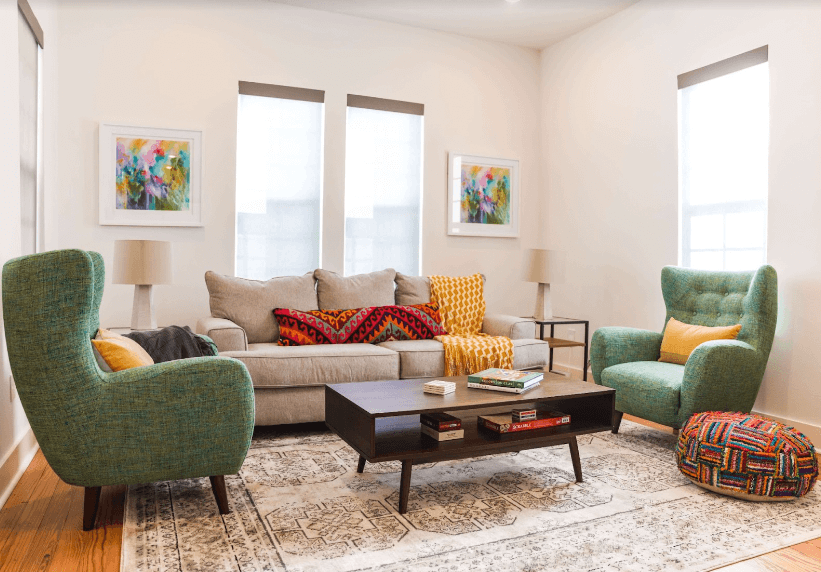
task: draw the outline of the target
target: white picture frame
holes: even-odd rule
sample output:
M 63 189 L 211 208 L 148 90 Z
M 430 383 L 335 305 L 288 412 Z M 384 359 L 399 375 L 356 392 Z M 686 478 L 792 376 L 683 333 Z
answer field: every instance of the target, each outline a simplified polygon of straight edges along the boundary
M 99 225 L 202 227 L 202 160 L 203 156 L 202 131 L 121 125 L 101 123 L 99 129 Z M 168 175 L 161 175 L 163 169 L 169 170 Z
M 520 172 L 518 160 L 495 158 L 450 152 L 449 158 L 447 199 L 448 203 L 447 224 L 447 235 L 455 236 L 519 237 L 520 202 L 519 182 Z M 503 181 L 502 176 L 507 178 L 502 187 L 502 193 L 507 192 L 508 204 L 493 199 L 500 191 L 499 184 Z M 478 198 L 474 200 L 467 198 L 466 203 L 470 203 L 477 208 L 463 209 L 463 194 Z M 478 200 L 481 195 L 487 200 Z M 471 167 L 477 170 L 464 170 Z

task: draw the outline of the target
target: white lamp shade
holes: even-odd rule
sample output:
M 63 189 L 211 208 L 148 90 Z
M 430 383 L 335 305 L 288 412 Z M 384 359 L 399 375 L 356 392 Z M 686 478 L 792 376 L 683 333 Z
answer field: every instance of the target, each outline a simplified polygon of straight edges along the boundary
M 565 257 L 563 252 L 540 249 L 531 249 L 527 252 L 524 276 L 525 281 L 548 284 L 552 283 L 554 284 L 564 282 L 565 264 Z
M 113 283 L 118 284 L 152 285 L 157 284 L 171 284 L 172 267 L 171 250 L 171 242 L 163 241 L 139 240 L 117 240 L 115 243 Z

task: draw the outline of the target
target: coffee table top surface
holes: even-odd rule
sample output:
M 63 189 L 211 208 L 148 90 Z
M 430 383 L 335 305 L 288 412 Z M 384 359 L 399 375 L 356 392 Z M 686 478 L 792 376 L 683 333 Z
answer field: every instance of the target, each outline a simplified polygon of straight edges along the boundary
M 597 395 L 613 393 L 614 389 L 592 383 L 569 379 L 559 375 L 546 373 L 539 386 L 522 394 L 471 388 L 467 388 L 467 376 L 436 378 L 456 382 L 456 392 L 445 395 L 423 393 L 423 384 L 431 379 L 412 379 L 334 384 L 326 385 L 327 391 L 334 391 L 372 417 L 384 417 L 440 411 L 449 411 L 544 402 L 588 395 Z

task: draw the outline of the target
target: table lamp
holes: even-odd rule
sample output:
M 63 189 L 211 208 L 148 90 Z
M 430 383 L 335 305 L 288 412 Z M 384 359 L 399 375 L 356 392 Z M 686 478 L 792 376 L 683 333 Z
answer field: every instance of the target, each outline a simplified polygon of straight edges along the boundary
M 558 283 L 563 280 L 564 268 L 564 257 L 562 252 L 539 249 L 530 249 L 527 255 L 524 280 L 532 282 L 537 282 L 538 286 L 534 316 L 535 320 L 548 320 L 553 318 L 550 294 L 550 283 Z
M 171 243 L 166 241 L 138 240 L 115 240 L 113 284 L 135 284 L 135 289 L 132 313 L 131 330 L 156 329 L 157 325 L 153 300 L 153 284 L 171 284 Z

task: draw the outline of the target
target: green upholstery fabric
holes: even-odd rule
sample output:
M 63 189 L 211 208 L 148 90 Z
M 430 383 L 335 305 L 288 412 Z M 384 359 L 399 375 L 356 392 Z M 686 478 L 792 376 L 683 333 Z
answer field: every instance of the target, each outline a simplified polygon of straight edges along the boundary
M 671 374 L 661 374 L 661 369 L 649 371 L 640 363 L 658 360 L 662 334 L 629 328 L 613 327 L 599 328 L 591 339 L 591 365 L 595 382 L 617 388 L 616 410 L 679 429 L 693 413 L 710 410 L 750 412 L 758 393 L 773 341 L 777 316 L 777 274 L 771 266 L 765 265 L 752 272 L 711 272 L 669 266 L 662 269 L 662 290 L 667 311 L 665 326 L 671 317 L 688 324 L 714 326 L 743 325 L 737 339 L 708 342 L 697 347 L 685 365 L 663 364 L 678 371 L 679 391 L 675 414 L 671 415 L 669 399 Z M 646 394 L 655 392 L 661 395 L 651 398 Z
M 603 370 L 601 377 L 602 385 L 616 389 L 616 410 L 623 412 L 627 411 L 632 415 L 666 425 L 676 426 L 680 404 L 680 393 L 683 377 L 683 367 L 679 365 L 655 361 L 638 361 L 614 365 Z
M 101 372 L 94 359 L 90 340 L 99 328 L 99 308 L 104 286 L 104 264 L 100 254 L 78 250 L 63 250 L 18 258 L 5 263 L 2 276 L 3 312 L 10 363 L 23 407 L 46 459 L 57 474 L 67 483 L 88 487 L 232 474 L 239 470 L 249 446 L 254 424 L 254 396 L 250 377 L 243 363 L 229 358 L 210 357 L 181 360 L 112 373 Z

